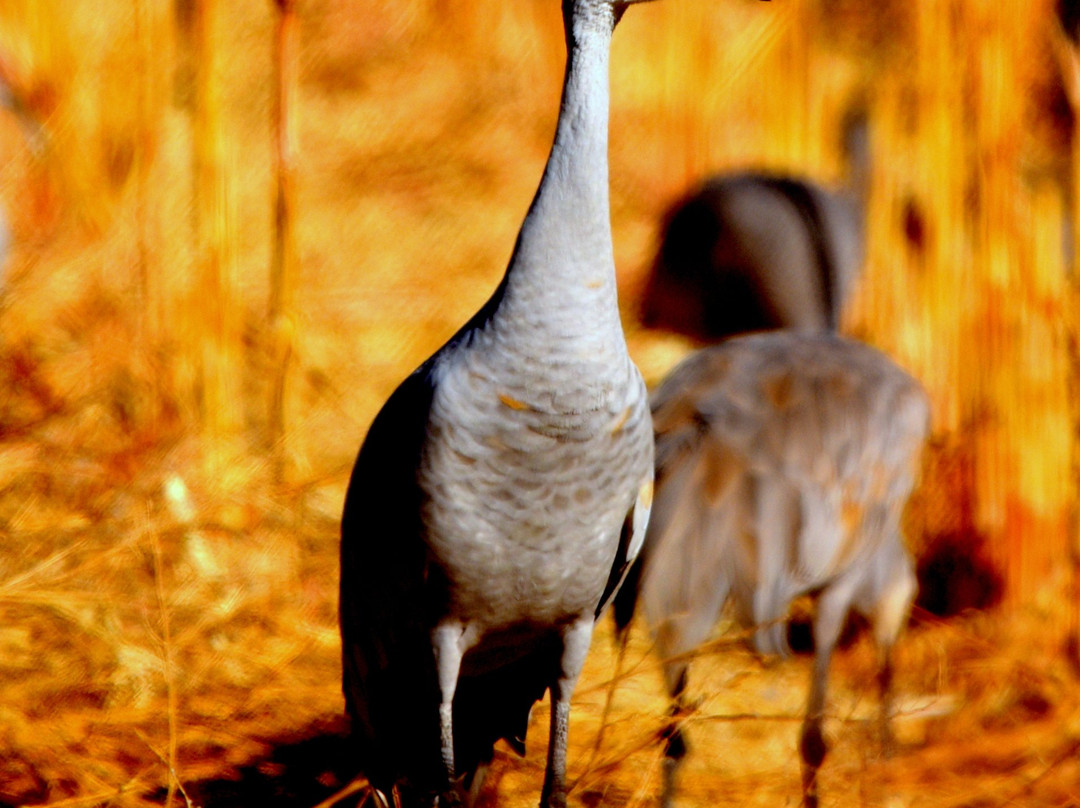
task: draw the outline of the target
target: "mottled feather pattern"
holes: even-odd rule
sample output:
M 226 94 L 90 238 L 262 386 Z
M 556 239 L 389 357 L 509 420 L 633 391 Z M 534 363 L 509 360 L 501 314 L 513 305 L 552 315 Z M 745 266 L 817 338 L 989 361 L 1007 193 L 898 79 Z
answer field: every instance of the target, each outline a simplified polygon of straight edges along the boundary
M 896 524 L 917 472 L 914 464 L 928 429 L 928 400 L 920 385 L 873 348 L 835 336 L 773 332 L 742 337 L 696 353 L 673 371 L 652 397 L 657 440 L 657 496 L 645 552 L 659 568 L 655 577 L 663 593 L 644 591 L 646 613 L 668 615 L 701 604 L 699 591 L 711 586 L 732 596 L 736 611 L 748 625 L 782 619 L 792 599 L 866 563 L 889 536 L 888 528 Z M 761 651 L 784 651 L 787 643 L 775 632 L 759 636 Z M 669 582 L 690 574 L 689 582 L 675 589 L 682 603 L 674 604 Z
M 600 592 L 595 582 L 599 569 L 606 577 L 619 540 L 619 530 L 643 482 L 642 471 L 652 459 L 647 396 L 639 374 L 630 362 L 593 355 L 593 368 L 577 367 L 571 377 L 558 365 L 533 367 L 531 377 L 509 389 L 501 382 L 511 375 L 487 364 L 485 358 L 500 355 L 478 351 L 464 357 L 449 355 L 437 374 L 441 382 L 432 408 L 430 434 L 419 476 L 425 493 L 424 522 L 450 586 L 454 612 L 491 625 L 514 620 L 543 620 L 594 607 Z M 566 389 L 558 401 L 535 390 Z M 516 602 L 525 611 L 516 617 L 505 612 Z M 578 559 L 575 565 L 564 564 L 569 553 Z M 507 406 L 505 397 L 526 406 Z M 566 402 L 588 406 L 581 409 L 565 406 Z M 505 590 L 492 596 L 492 586 Z M 602 496 L 614 490 L 619 496 Z

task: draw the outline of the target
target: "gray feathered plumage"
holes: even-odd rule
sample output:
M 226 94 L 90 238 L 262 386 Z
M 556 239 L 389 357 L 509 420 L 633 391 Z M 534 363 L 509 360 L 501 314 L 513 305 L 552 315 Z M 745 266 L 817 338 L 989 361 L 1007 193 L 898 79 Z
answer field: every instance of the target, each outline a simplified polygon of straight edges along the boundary
M 644 382 L 628 356 L 618 313 L 609 218 L 607 165 L 608 63 L 611 34 L 625 4 L 608 0 L 564 0 L 569 60 L 555 144 L 502 283 L 482 310 L 392 394 L 370 428 L 352 473 L 342 523 L 340 603 L 345 696 L 361 769 L 384 794 L 396 786 L 406 806 L 466 802 L 499 738 L 523 752 L 529 711 L 548 688 L 552 691 L 551 737 L 542 805 L 565 805 L 565 750 L 570 696 L 587 652 L 594 620 L 617 587 L 643 539 L 652 494 L 652 431 Z

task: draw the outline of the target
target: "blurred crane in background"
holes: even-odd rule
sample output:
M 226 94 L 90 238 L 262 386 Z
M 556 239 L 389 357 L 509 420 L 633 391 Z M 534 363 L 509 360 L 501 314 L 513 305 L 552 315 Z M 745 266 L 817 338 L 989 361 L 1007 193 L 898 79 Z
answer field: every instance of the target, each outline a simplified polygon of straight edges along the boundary
M 570 699 L 589 647 L 595 619 L 613 594 L 642 543 L 652 495 L 653 441 L 644 381 L 628 356 L 618 312 L 610 223 L 607 157 L 609 48 L 614 27 L 631 0 L 569 0 L 563 5 L 568 56 L 560 117 L 548 163 L 502 282 L 488 303 L 451 340 L 399 386 L 376 417 L 363 444 L 350 481 L 342 523 L 340 613 L 346 702 L 363 770 L 383 803 L 393 788 L 404 805 L 458 804 L 472 800 L 500 737 L 522 753 L 531 707 L 551 689 L 550 743 L 540 804 L 558 808 L 566 805 L 565 771 Z
M 808 594 L 815 599 L 815 663 L 800 746 L 806 805 L 817 806 L 816 774 L 828 750 L 822 732 L 829 660 L 852 607 L 870 619 L 880 654 L 882 743 L 889 746 L 891 647 L 905 622 L 917 584 L 901 532 L 901 515 L 914 484 L 929 423 L 929 401 L 920 384 L 876 349 L 836 335 L 778 331 L 734 338 L 692 354 L 666 378 L 651 399 L 656 437 L 656 498 L 643 549 L 615 603 L 617 631 L 625 637 L 638 600 L 654 634 L 674 706 L 666 737 L 665 806 L 673 799 L 676 766 L 687 751 L 680 725 L 690 652 L 706 640 L 726 603 L 731 602 L 737 622 L 756 629 L 754 645 L 761 654 L 787 653 L 785 619 L 793 600 Z
M 687 749 L 680 722 L 690 653 L 706 639 L 729 599 L 740 625 L 757 628 L 753 645 L 762 654 L 787 653 L 786 617 L 793 600 L 808 594 L 815 598 L 815 664 L 800 746 L 806 804 L 817 805 L 817 773 L 827 750 L 821 728 L 830 658 L 852 606 L 872 620 L 881 657 L 880 729 L 884 745 L 889 746 L 891 650 L 918 587 L 899 523 L 913 487 L 929 425 L 929 399 L 920 385 L 880 351 L 836 335 L 843 306 L 862 268 L 869 165 L 868 130 L 864 116 L 852 114 L 845 124 L 844 145 L 850 172 L 848 188 L 832 192 L 807 179 L 751 172 L 720 175 L 709 180 L 669 212 L 642 304 L 643 322 L 709 341 L 762 329 L 789 330 L 734 338 L 691 355 L 666 378 L 651 399 L 657 440 L 657 502 L 643 549 L 615 603 L 616 628 L 624 639 L 639 600 L 656 639 L 674 706 L 666 737 L 665 806 L 673 799 L 677 766 Z
M 664 224 L 660 247 L 650 273 L 640 310 L 645 326 L 666 328 L 698 339 L 711 340 L 761 328 L 837 329 L 843 305 L 860 274 L 864 253 L 864 223 L 869 170 L 868 128 L 864 116 L 852 112 L 845 127 L 844 147 L 849 173 L 848 186 L 833 191 L 805 178 L 749 171 L 714 176 L 671 208 Z

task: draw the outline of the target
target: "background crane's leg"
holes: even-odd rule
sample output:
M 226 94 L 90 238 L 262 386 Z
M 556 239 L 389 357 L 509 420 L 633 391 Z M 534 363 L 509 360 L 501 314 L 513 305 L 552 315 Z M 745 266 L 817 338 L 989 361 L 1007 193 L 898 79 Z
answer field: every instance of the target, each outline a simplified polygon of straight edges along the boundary
M 907 620 L 917 589 L 917 581 L 908 558 L 901 554 L 901 559 L 889 568 L 891 573 L 889 582 L 876 597 L 871 617 L 878 654 L 879 666 L 878 679 L 880 699 L 879 718 L 879 734 L 883 756 L 890 756 L 894 750 L 894 741 L 890 724 L 892 712 L 892 680 L 893 676 L 892 653 L 896 641 Z M 897 533 L 895 540 L 902 548 L 902 539 Z
M 757 474 L 754 478 L 754 518 L 756 525 L 756 554 L 757 576 L 753 594 L 753 621 L 758 627 L 754 640 L 757 651 L 763 654 L 788 654 L 786 615 L 792 597 L 785 585 L 787 579 L 786 568 L 799 540 L 803 516 L 800 492 L 790 482 L 779 477 Z
M 815 658 L 806 714 L 801 732 L 800 747 L 802 770 L 803 799 L 806 808 L 818 808 L 818 790 L 817 775 L 828 750 L 822 729 L 826 698 L 826 691 L 830 662 L 849 609 L 852 595 L 851 588 L 841 583 L 824 590 L 818 598 L 814 623 Z
M 453 622 L 440 625 L 431 633 L 440 693 L 440 704 L 439 708 L 441 756 L 447 778 L 446 787 L 439 800 L 440 808 L 451 806 L 457 807 L 465 804 L 463 789 L 455 768 L 453 722 L 453 702 L 465 647 L 465 629 L 460 623 Z
M 892 643 L 886 646 L 878 645 L 879 662 L 878 679 L 880 701 L 878 723 L 879 736 L 882 755 L 887 758 L 893 755 L 895 745 L 890 723 L 892 712 Z
M 670 683 L 670 689 L 672 701 L 670 721 L 663 730 L 665 741 L 665 757 L 663 765 L 664 782 L 661 798 L 661 808 L 670 808 L 676 792 L 676 777 L 678 769 L 688 750 L 681 728 L 681 723 L 687 712 L 684 696 L 687 682 L 687 672 L 688 666 L 685 660 L 665 665 L 665 674 Z
M 698 592 L 709 591 L 709 597 L 697 599 L 678 614 L 671 614 L 655 627 L 656 649 L 662 660 L 665 683 L 671 698 L 670 718 L 663 731 L 665 757 L 663 766 L 664 780 L 661 801 L 662 808 L 669 808 L 675 796 L 677 774 L 688 747 L 681 725 L 691 709 L 685 697 L 691 653 L 707 639 L 728 596 L 729 585 L 723 572 L 711 564 L 700 564 L 694 573 L 711 584 Z M 678 579 L 674 576 L 656 581 L 656 586 L 676 584 Z M 715 526 L 703 522 L 703 531 L 708 535 L 713 535 Z
M 563 649 L 561 657 L 559 674 L 551 688 L 551 719 L 547 766 L 540 804 L 542 808 L 565 808 L 567 800 L 566 773 L 566 755 L 571 697 L 590 645 L 594 622 L 591 613 L 565 628 L 562 635 Z

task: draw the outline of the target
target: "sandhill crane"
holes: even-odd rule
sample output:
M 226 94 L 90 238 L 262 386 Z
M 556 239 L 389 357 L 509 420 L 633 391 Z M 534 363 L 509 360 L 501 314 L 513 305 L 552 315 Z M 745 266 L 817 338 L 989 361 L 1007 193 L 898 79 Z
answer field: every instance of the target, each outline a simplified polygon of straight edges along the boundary
M 878 350 L 831 333 L 775 331 L 736 337 L 689 355 L 663 382 L 651 397 L 656 443 L 656 495 L 645 544 L 615 604 L 616 625 L 624 637 L 638 600 L 655 637 L 673 704 L 672 720 L 667 730 L 665 805 L 671 802 L 677 765 L 687 749 L 678 723 L 687 676 L 687 653 L 704 641 L 728 601 L 741 625 L 755 628 L 754 644 L 761 654 L 787 651 L 784 619 L 793 600 L 808 594 L 815 598 L 815 662 L 800 745 L 806 805 L 817 806 L 816 774 L 827 752 L 822 727 L 829 660 L 848 612 L 853 607 L 871 620 L 881 662 L 881 731 L 887 740 L 892 646 L 905 620 L 916 588 L 912 564 L 901 534 L 901 515 L 916 478 L 919 457 L 929 425 L 929 400 L 919 383 Z
M 786 327 L 811 330 L 836 329 L 842 307 L 860 271 L 863 259 L 864 215 L 869 189 L 870 159 L 870 131 L 865 112 L 858 103 L 844 117 L 842 146 L 848 173 L 846 184 L 833 190 L 800 176 L 747 171 L 712 176 L 674 205 L 665 216 L 661 240 L 642 299 L 641 317 L 646 326 L 661 327 L 708 341 L 752 330 Z
M 361 766 L 382 805 L 393 788 L 404 806 L 470 802 L 499 738 L 522 752 L 531 707 L 550 688 L 552 702 L 549 751 L 541 801 L 544 806 L 566 805 L 566 751 L 570 698 L 591 641 L 594 621 L 613 594 L 642 542 L 652 496 L 653 439 L 645 385 L 627 352 L 617 304 L 609 212 L 607 153 L 609 48 L 614 26 L 632 0 L 563 0 L 568 59 L 554 145 L 502 282 L 484 307 L 390 396 L 370 427 L 351 476 L 342 522 L 340 605 L 345 698 Z
M 805 179 L 748 172 L 715 176 L 674 206 L 667 216 L 660 245 L 642 300 L 642 320 L 646 326 L 662 327 L 711 341 L 741 332 L 764 328 L 835 329 L 843 304 L 861 267 L 863 246 L 861 204 L 853 193 L 830 191 Z

